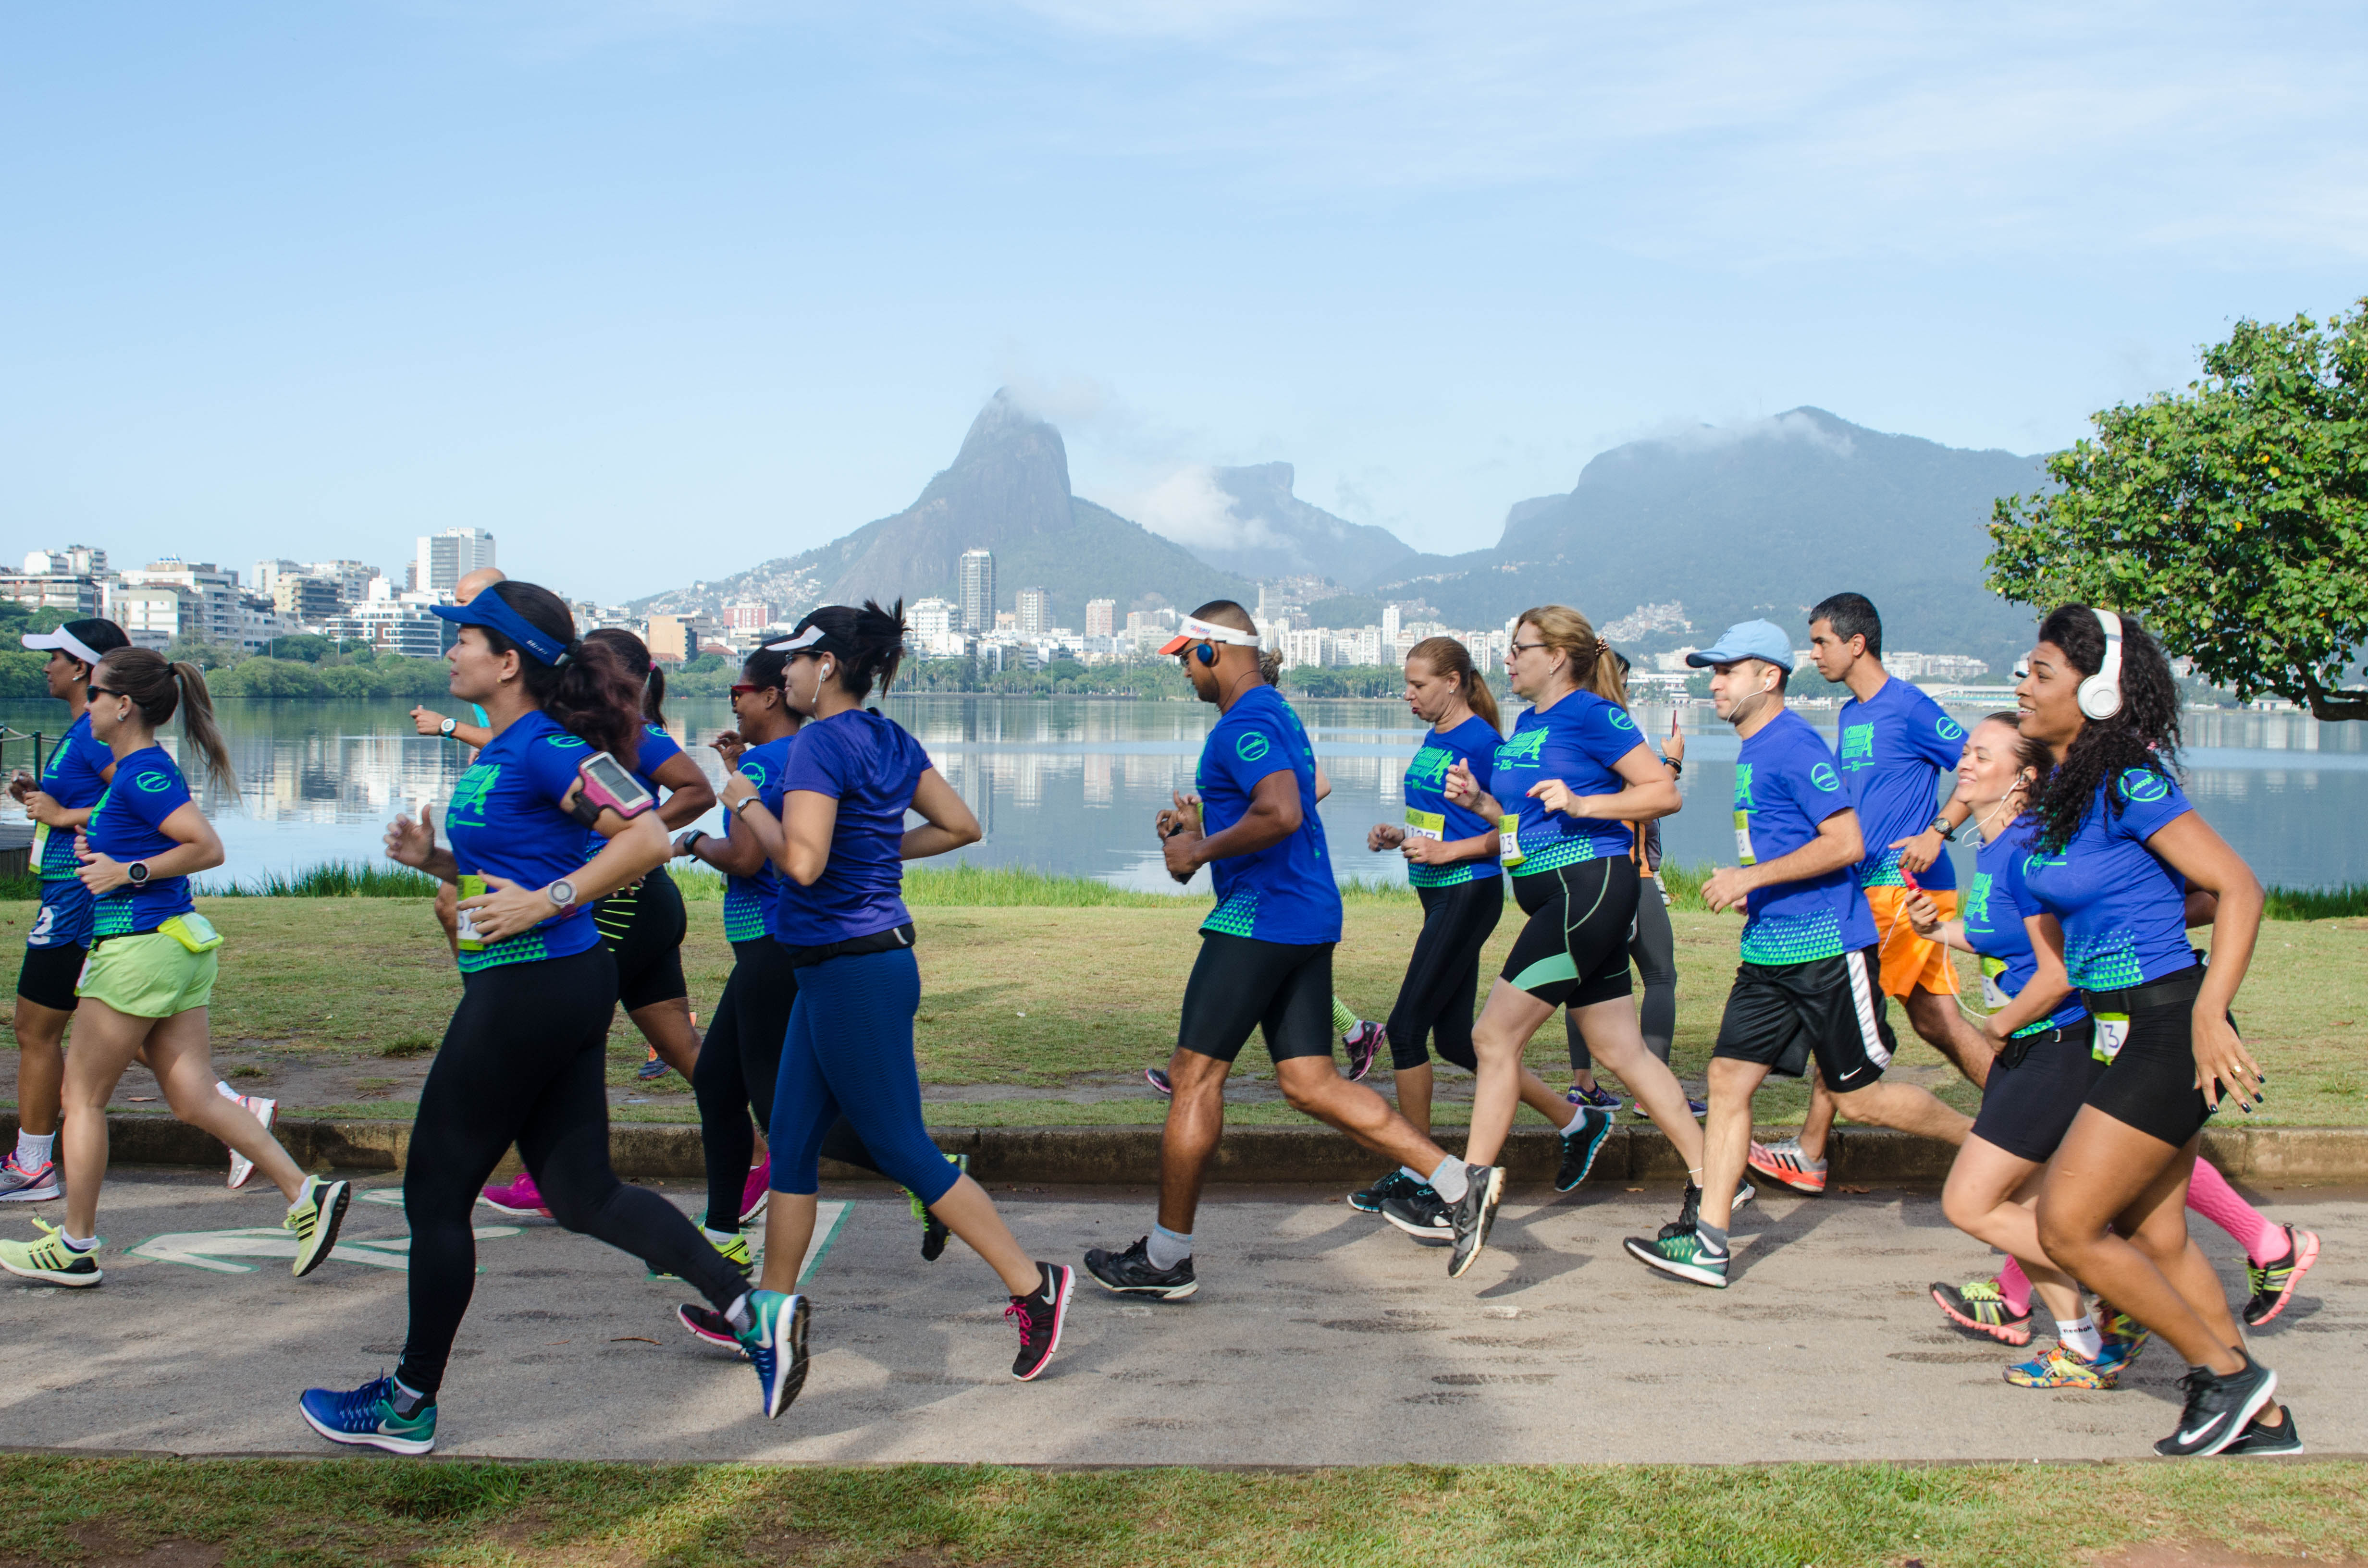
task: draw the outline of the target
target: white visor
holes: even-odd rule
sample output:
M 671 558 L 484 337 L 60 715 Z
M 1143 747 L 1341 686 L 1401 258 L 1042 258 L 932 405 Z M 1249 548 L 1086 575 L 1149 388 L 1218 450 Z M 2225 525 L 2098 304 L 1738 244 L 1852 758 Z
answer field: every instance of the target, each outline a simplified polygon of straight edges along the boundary
M 49 632 L 23 634 L 19 639 L 26 649 L 38 651 L 62 650 L 86 665 L 95 667 L 103 657 L 62 626 Z
M 1262 644 L 1257 632 L 1217 625 L 1187 616 L 1181 622 L 1179 631 L 1159 649 L 1160 655 L 1171 655 L 1196 642 L 1205 642 L 1258 648 Z

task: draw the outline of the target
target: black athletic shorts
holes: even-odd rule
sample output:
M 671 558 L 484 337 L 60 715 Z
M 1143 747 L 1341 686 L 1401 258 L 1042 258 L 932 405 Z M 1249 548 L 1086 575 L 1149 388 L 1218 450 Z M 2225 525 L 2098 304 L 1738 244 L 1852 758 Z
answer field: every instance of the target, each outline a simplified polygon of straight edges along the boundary
M 2192 1034 L 2192 1005 L 2205 971 L 2200 965 L 2129 991 L 2083 993 L 2086 1003 L 2102 1033 L 2112 1014 L 2127 1016 L 2125 1040 L 2090 1087 L 2085 1102 L 2128 1126 L 2178 1148 L 2200 1132 L 2214 1112 L 2196 1085 Z
M 2020 1158 L 2043 1164 L 2052 1157 L 2104 1066 L 2092 1057 L 2093 1028 L 2086 1020 L 2014 1043 L 2024 1048 L 2021 1060 L 2009 1068 L 2003 1057 L 1992 1063 L 1972 1134 Z
M 1551 1006 L 1583 1006 L 1632 995 L 1628 938 L 1635 917 L 1641 882 L 1634 863 L 1622 854 L 1511 879 L 1515 897 L 1529 918 L 1511 949 L 1500 976 Z
M 47 947 L 27 947 L 17 994 L 37 1005 L 61 1011 L 74 1011 L 77 1006 L 76 987 L 88 949 L 83 945 L 63 944 Z
M 1896 1049 L 1884 998 L 1875 983 L 1880 968 L 1875 947 L 1833 956 L 1788 965 L 1739 964 L 1725 1006 L 1713 1056 L 1760 1063 L 1779 1076 L 1802 1077 L 1812 1055 L 1827 1086 L 1837 1094 L 1849 1094 L 1879 1081 Z
M 1288 945 L 1206 931 L 1183 998 L 1178 1048 L 1231 1063 L 1254 1028 L 1262 1029 L 1270 1057 L 1277 1061 L 1304 1056 L 1332 1057 L 1332 944 Z
M 618 1004 L 629 1013 L 655 1004 L 688 997 L 679 949 L 687 934 L 687 916 L 680 892 L 664 869 L 651 871 L 641 882 L 600 900 L 596 906 L 595 923 L 615 957 L 619 984 Z

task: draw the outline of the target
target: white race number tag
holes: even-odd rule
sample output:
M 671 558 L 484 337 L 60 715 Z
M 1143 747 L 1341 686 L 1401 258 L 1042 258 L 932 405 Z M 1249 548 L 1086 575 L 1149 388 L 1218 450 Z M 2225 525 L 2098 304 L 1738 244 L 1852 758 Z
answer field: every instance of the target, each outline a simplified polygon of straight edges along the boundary
M 456 935 L 458 945 L 463 951 L 481 952 L 486 948 L 486 937 L 473 926 L 472 910 L 464 907 L 458 910 Z M 489 890 L 482 875 L 462 875 L 459 882 L 459 896 L 463 900 L 483 895 Z
M 1409 837 L 1419 837 L 1444 842 L 1445 813 L 1427 812 L 1409 806 L 1405 812 L 1406 833 Z
M 1512 814 L 1500 816 L 1498 823 L 1500 837 L 1500 863 L 1506 868 L 1510 869 L 1522 863 L 1526 858 L 1519 843 L 1518 835 L 1519 816 Z
M 1995 1012 L 2007 1006 L 2011 999 L 1998 983 L 2007 967 L 2004 960 L 1985 956 L 1979 959 L 1984 1003 L 1989 1010 Z
M 2093 1015 L 2095 1028 L 2092 1059 L 2110 1064 L 2125 1043 L 2128 1036 L 2129 1019 L 2126 1015 L 2100 1013 Z
M 1740 865 L 1748 867 L 1757 864 L 1749 829 L 1748 812 L 1743 809 L 1734 811 L 1735 835 Z

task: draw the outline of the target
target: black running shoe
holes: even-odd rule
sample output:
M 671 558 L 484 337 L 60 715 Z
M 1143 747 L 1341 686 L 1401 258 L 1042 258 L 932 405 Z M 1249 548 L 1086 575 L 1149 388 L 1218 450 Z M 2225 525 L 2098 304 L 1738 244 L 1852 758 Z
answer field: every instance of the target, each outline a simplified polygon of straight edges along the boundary
M 1417 1184 L 1409 1190 L 1384 1199 L 1380 1210 L 1383 1218 L 1395 1227 L 1422 1242 L 1442 1244 L 1452 1240 L 1454 1233 L 1449 1208 L 1429 1184 Z
M 1448 1277 L 1460 1278 L 1472 1267 L 1486 1245 L 1503 1197 L 1506 1176 L 1502 1166 L 1466 1165 L 1469 1185 L 1463 1199 L 1448 1209 L 1453 1239 Z
M 698 1338 L 712 1346 L 731 1351 L 745 1360 L 747 1353 L 728 1320 L 721 1313 L 703 1304 L 689 1303 L 677 1307 L 677 1320 Z
M 1147 1235 L 1119 1253 L 1091 1248 L 1083 1258 L 1088 1272 L 1104 1287 L 1121 1295 L 1147 1296 L 1161 1301 L 1178 1301 L 1196 1293 L 1197 1285 L 1192 1260 L 1189 1256 L 1171 1269 L 1155 1269 L 1147 1257 Z
M 1037 1290 L 1025 1296 L 1012 1296 L 1005 1315 L 1016 1323 L 1020 1345 L 1012 1368 L 1012 1376 L 1020 1381 L 1032 1381 L 1042 1370 L 1058 1346 L 1074 1289 L 1074 1271 L 1067 1267 L 1039 1262 L 1043 1278 Z
M 2246 1363 L 2239 1372 L 2223 1377 L 2203 1367 L 2192 1367 L 2180 1381 L 2186 1392 L 2184 1410 L 2174 1434 L 2156 1443 L 2155 1451 L 2165 1457 L 2202 1457 L 2219 1453 L 2239 1438 L 2254 1414 L 2274 1395 L 2277 1375 L 2238 1349 Z
M 1661 1240 L 1698 1229 L 1702 1188 L 1690 1181 L 1685 1189 L 1679 1219 L 1661 1227 L 1656 1234 Z M 1739 1181 L 1731 1204 L 1731 1215 L 1751 1202 L 1756 1197 L 1756 1190 L 1748 1181 Z
M 2264 1426 L 2258 1418 L 2248 1423 L 2237 1439 L 2221 1451 L 2223 1457 L 2265 1457 L 2303 1454 L 2305 1450 L 2298 1433 L 2293 1409 L 2284 1407 L 2283 1423 L 2275 1428 Z
M 1161 1068 L 1154 1066 L 1145 1068 L 1144 1075 L 1147 1082 L 1163 1096 L 1171 1096 L 1173 1092 L 1172 1084 L 1167 1072 Z
M 1573 1128 L 1562 1137 L 1561 1161 L 1554 1185 L 1558 1192 L 1569 1192 L 1583 1182 L 1613 1128 L 1612 1112 L 1591 1105 L 1578 1106 Z
M 1394 1169 L 1368 1187 L 1350 1193 L 1347 1200 L 1351 1207 L 1361 1212 L 1377 1214 L 1382 1212 L 1383 1203 L 1389 1199 L 1408 1194 L 1424 1185 L 1406 1176 L 1403 1169 Z

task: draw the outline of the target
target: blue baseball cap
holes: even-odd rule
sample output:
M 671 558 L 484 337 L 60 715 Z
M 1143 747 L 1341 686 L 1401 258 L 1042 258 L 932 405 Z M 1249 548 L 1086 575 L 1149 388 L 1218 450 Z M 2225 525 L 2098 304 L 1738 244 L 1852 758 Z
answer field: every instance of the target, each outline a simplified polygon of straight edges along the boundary
M 1702 667 L 1736 662 L 1746 659 L 1759 659 L 1777 665 L 1789 672 L 1795 667 L 1789 636 L 1772 622 L 1760 618 L 1729 626 L 1711 647 L 1688 653 L 1685 659 L 1690 665 Z
M 473 625 L 496 631 L 542 665 L 555 666 L 565 665 L 571 657 L 568 645 L 526 619 L 501 597 L 502 584 L 491 584 L 466 605 L 438 605 L 430 607 L 434 615 L 461 625 Z

